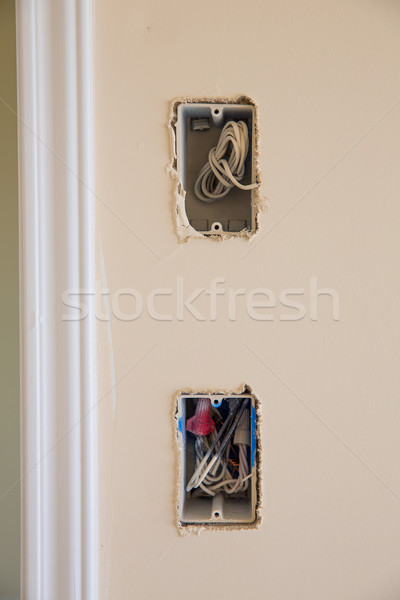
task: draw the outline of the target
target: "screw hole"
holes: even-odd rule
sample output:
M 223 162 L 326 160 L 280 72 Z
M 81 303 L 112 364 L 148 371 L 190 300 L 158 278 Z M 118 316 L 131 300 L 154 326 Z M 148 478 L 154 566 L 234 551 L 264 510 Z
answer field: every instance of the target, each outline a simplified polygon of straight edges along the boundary
M 220 513 L 218 512 L 214 512 L 214 518 L 219 518 L 220 517 Z
M 219 108 L 215 108 L 213 111 L 214 115 L 219 115 L 220 111 L 220 110 Z
M 221 223 L 217 222 L 214 222 L 212 225 L 212 230 L 216 232 L 222 231 L 223 228 L 222 227 Z

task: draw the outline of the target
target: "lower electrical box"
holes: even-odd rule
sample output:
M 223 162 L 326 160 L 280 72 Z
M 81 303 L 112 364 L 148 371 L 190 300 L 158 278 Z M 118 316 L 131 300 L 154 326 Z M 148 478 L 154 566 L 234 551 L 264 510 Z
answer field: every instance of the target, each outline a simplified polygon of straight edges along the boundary
M 218 394 L 202 395 L 183 395 L 178 398 L 177 416 L 178 420 L 178 442 L 180 449 L 181 469 L 179 518 L 182 525 L 191 524 L 250 524 L 256 520 L 257 497 L 258 493 L 257 470 L 257 427 L 255 399 L 251 394 L 229 395 Z

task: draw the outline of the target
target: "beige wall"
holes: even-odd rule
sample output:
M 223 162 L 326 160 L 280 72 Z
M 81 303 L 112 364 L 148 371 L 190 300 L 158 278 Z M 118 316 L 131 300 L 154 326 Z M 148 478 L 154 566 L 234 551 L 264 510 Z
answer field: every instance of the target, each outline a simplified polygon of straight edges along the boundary
M 95 4 L 96 120 L 96 185 L 98 200 L 99 277 L 110 291 L 132 287 L 144 294 L 156 287 L 176 289 L 176 277 L 182 275 L 186 292 L 209 285 L 214 276 L 226 277 L 226 288 L 269 288 L 277 294 L 285 288 L 304 288 L 308 308 L 310 277 L 317 276 L 319 286 L 336 288 L 340 301 L 340 320 L 333 322 L 331 299 L 320 297 L 318 322 L 311 321 L 309 311 L 300 322 L 281 322 L 278 316 L 290 310 L 273 309 L 274 321 L 253 321 L 238 299 L 238 321 L 227 320 L 225 299 L 220 297 L 218 321 L 196 322 L 189 314 L 183 322 L 157 322 L 145 314 L 134 322 L 99 322 L 100 365 L 101 589 L 104 598 L 242 599 L 248 597 L 276 600 L 394 600 L 400 596 L 399 281 L 400 102 L 400 13 L 400 4 L 390 0 L 283 1 L 219 2 L 101 0 Z M 169 150 L 166 124 L 169 100 L 181 95 L 251 95 L 259 104 L 263 190 L 271 205 L 262 218 L 260 235 L 250 244 L 244 240 L 222 243 L 198 241 L 178 245 L 172 217 L 172 185 L 165 172 Z M 176 455 L 171 421 L 172 397 L 179 387 L 234 387 L 244 382 L 251 385 L 263 404 L 263 524 L 257 532 L 211 532 L 179 538 L 174 522 Z M 157 299 L 160 311 L 172 311 L 175 296 Z M 195 305 L 207 314 L 208 297 L 203 295 Z M 133 308 L 132 298 L 120 300 L 123 311 Z
M 6 496 L 1 497 L 19 478 L 19 375 L 18 310 L 18 206 L 17 183 L 17 121 L 12 111 L 16 111 L 15 17 L 14 0 L 1 0 L 0 5 L 0 192 L 1 196 L 0 243 L 0 256 L 1 288 L 0 307 L 1 329 L 0 352 L 0 498 L 0 598 L 9 600 L 19 597 L 19 567 L 20 497 L 18 484 Z

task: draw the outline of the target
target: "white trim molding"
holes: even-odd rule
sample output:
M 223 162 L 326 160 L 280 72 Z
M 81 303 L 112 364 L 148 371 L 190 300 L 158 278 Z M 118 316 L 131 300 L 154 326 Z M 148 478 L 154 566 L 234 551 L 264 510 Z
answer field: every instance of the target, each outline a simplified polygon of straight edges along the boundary
M 96 363 L 93 296 L 85 295 L 85 304 L 90 307 L 88 317 L 79 321 L 62 320 L 65 309 L 62 300 L 65 290 L 95 290 L 93 112 L 92 0 L 16 0 L 19 151 L 21 329 L 22 561 L 22 599 L 27 600 L 93 600 L 97 598 L 98 559 Z

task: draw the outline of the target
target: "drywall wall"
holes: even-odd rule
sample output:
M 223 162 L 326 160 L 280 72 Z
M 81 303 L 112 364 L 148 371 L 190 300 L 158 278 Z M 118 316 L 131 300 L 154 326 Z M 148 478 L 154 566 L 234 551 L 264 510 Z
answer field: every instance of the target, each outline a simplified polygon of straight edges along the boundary
M 1 331 L 0 346 L 0 504 L 0 599 L 12 600 L 19 597 L 20 500 L 19 484 L 6 493 L 19 480 L 19 337 L 18 314 L 19 307 L 18 294 L 18 238 L 17 145 L 16 94 L 15 13 L 14 0 L 3 0 L 0 4 L 0 182 L 1 204 L 0 235 L 0 261 L 1 283 L 0 306 Z
M 398 162 L 400 146 L 400 4 L 390 0 L 204 2 L 101 0 L 95 4 L 96 134 L 96 178 L 99 293 L 107 289 L 98 305 L 100 448 L 101 589 L 103 598 L 253 598 L 289 599 L 395 600 L 400 593 L 399 326 L 398 236 L 400 173 Z M 259 105 L 261 189 L 271 206 L 260 218 L 261 232 L 252 240 L 178 242 L 173 219 L 173 183 L 166 174 L 170 148 L 167 127 L 170 101 L 179 96 L 230 96 L 247 93 Z M 259 530 L 205 533 L 180 537 L 175 526 L 176 451 L 171 418 L 173 397 L 178 389 L 231 388 L 247 382 L 262 403 L 263 493 L 262 523 Z M 180 301 L 200 288 L 226 290 L 215 299 L 216 315 L 209 304 L 214 294 L 201 293 L 193 304 L 195 316 Z M 243 291 L 236 298 L 236 313 L 229 304 L 229 288 Z M 329 294 L 315 298 L 316 288 L 330 288 Z M 305 306 L 289 309 L 288 298 Z M 253 293 L 261 288 L 270 290 L 269 296 Z

